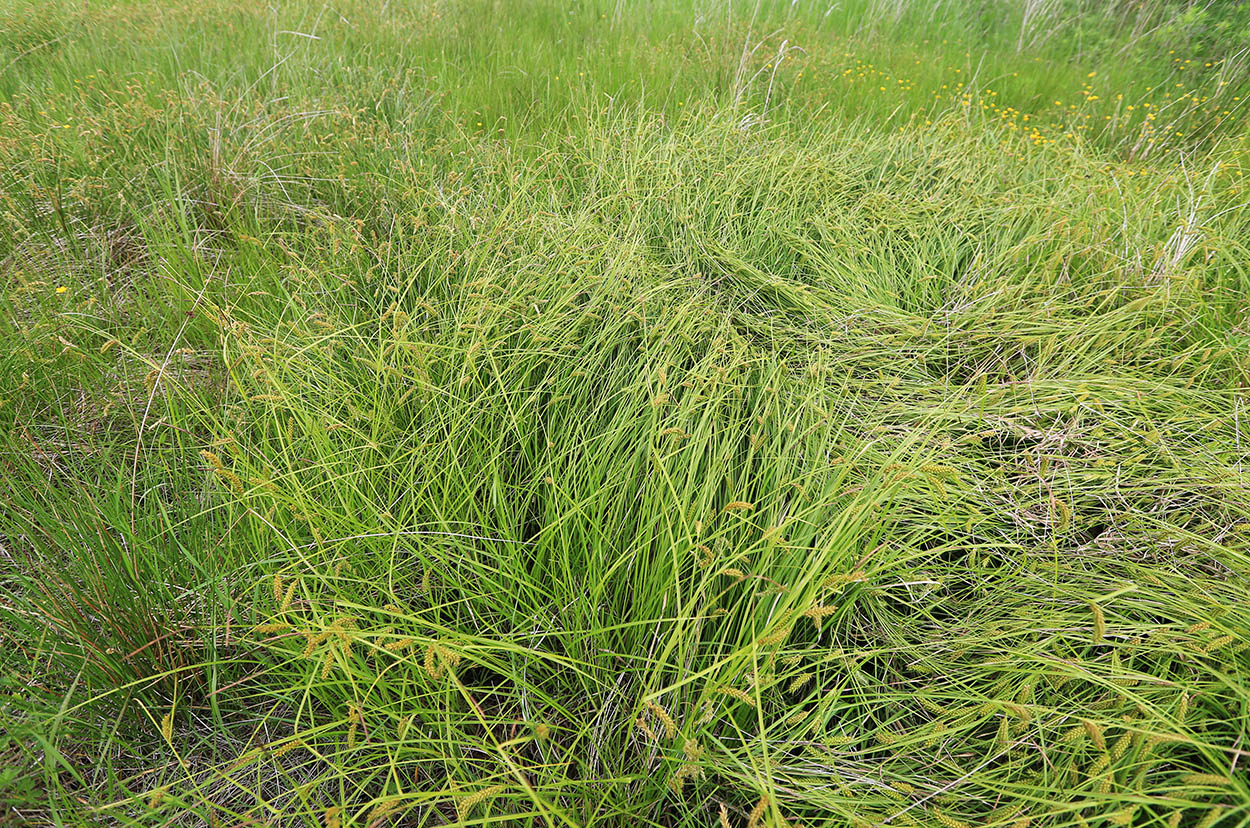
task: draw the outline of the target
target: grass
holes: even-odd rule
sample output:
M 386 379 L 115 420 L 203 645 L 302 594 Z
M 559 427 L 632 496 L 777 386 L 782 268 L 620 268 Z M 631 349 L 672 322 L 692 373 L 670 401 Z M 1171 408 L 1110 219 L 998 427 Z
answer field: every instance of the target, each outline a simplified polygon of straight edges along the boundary
M 1250 505 L 1249 136 L 1242 7 L 895 3 L 520 2 L 24 3 L 0 3 L 0 514 L 0 824 L 68 826 L 1013 826 L 1233 827 L 1250 824 Z

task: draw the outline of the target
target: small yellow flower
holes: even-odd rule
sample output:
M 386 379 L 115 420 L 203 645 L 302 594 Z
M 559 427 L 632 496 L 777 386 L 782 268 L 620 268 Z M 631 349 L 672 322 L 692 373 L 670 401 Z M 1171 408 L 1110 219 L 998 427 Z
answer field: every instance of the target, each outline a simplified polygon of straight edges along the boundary
M 68 286 L 60 286 L 56 288 L 56 294 L 65 294 L 68 290 Z

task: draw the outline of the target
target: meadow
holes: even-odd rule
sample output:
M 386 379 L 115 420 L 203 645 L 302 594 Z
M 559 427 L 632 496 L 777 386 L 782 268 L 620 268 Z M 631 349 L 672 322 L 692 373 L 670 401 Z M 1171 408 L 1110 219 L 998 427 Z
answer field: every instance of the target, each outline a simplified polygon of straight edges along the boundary
M 0 825 L 379 828 L 390 826 L 849 828 L 1233 828 L 1250 822 L 1250 8 L 1243 2 L 1040 0 L 635 0 L 0 0 Z

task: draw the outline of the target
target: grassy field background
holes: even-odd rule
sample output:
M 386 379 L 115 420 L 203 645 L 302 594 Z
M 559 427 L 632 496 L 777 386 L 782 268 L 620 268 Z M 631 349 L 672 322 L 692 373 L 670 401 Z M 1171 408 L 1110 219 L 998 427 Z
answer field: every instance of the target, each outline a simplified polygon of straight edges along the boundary
M 0 2 L 0 824 L 72 826 L 938 826 L 1231 828 L 1250 824 L 1250 148 L 1250 8 L 1243 3 L 879 0 L 838 3 L 673 0 L 49 2 Z

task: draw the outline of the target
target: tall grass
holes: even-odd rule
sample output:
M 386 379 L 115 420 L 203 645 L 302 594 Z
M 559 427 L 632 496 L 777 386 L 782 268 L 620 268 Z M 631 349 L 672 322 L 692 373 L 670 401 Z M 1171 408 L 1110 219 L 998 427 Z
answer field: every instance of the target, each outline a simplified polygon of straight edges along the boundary
M 474 825 L 1236 826 L 1250 822 L 1244 734 L 1250 725 L 1246 402 L 1250 357 L 1242 58 L 1195 25 L 1193 57 L 1150 53 L 1158 7 L 1110 12 L 1045 5 L 572 4 L 204 5 L 74 3 L 4 7 L 0 206 L 2 518 L 0 799 L 12 824 L 291 826 Z

